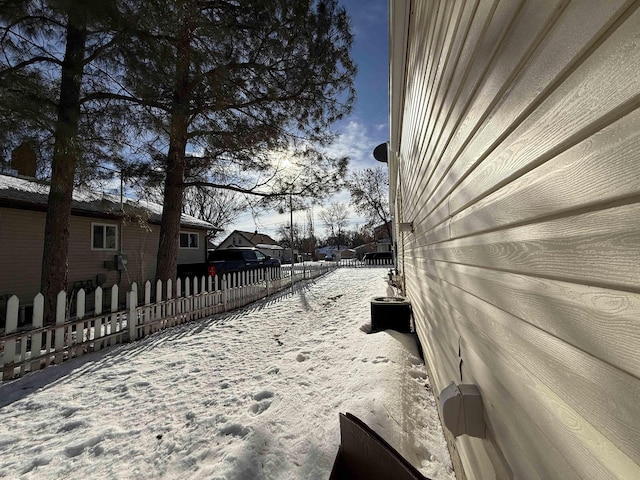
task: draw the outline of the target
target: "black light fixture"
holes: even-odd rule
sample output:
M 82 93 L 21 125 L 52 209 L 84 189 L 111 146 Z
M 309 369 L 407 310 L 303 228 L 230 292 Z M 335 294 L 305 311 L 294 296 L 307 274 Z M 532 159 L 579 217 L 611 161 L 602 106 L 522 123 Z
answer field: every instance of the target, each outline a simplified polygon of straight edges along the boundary
M 373 154 L 374 158 L 380 162 L 385 163 L 389 162 L 388 161 L 388 142 L 386 142 L 379 145 L 373 150 Z

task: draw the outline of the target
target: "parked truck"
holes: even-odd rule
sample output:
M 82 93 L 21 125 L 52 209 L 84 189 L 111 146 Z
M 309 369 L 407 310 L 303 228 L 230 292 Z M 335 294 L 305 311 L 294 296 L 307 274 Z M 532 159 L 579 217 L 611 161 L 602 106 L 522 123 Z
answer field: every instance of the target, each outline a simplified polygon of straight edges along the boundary
M 209 252 L 207 260 L 208 275 L 221 275 L 232 272 L 240 272 L 257 268 L 276 267 L 280 267 L 280 261 L 264 254 L 256 248 L 250 247 L 232 247 L 234 248 L 219 249 Z
M 255 248 L 251 247 L 231 247 L 233 248 L 220 249 L 209 252 L 207 256 L 207 261 L 203 263 L 179 265 L 177 273 L 179 278 L 189 278 L 207 276 L 218 276 L 219 279 L 223 274 L 231 273 L 249 271 L 261 268 L 280 267 L 280 261 L 264 254 Z

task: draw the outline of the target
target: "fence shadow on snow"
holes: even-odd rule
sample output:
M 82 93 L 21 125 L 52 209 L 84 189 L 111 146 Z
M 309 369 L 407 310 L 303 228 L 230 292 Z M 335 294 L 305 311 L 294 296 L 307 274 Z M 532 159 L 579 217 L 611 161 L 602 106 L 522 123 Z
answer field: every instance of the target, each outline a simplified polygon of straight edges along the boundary
M 34 371 L 114 345 L 137 340 L 160 330 L 239 308 L 282 291 L 293 283 L 307 279 L 313 279 L 335 269 L 339 265 L 332 263 L 295 265 L 291 279 L 291 269 L 271 268 L 238 273 L 226 274 L 220 277 L 204 277 L 166 282 L 157 281 L 155 285 L 148 281 L 141 289 L 134 283 L 126 294 L 127 308 L 118 309 L 118 288 L 115 284 L 106 296 L 111 300 L 108 312 L 103 303 L 106 293 L 99 287 L 89 294 L 90 299 L 82 288 L 69 295 L 63 291 L 58 294 L 56 306 L 55 325 L 43 325 L 44 296 L 39 293 L 33 300 L 33 318 L 31 324 L 18 328 L 20 305 L 19 299 L 15 296 L 9 298 L 6 305 L 6 326 L 4 336 L 0 338 L 0 366 L 3 380 L 13 379 Z M 92 304 L 93 310 L 89 313 L 85 307 Z

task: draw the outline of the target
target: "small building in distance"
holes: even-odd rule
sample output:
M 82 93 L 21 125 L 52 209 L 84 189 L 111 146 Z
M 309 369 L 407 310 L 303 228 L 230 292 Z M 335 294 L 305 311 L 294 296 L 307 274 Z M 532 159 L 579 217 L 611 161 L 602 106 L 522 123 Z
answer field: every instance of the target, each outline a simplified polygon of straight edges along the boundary
M 261 251 L 264 255 L 284 261 L 285 259 L 285 249 L 281 246 L 273 239 L 267 235 L 256 232 L 247 232 L 238 230 L 234 230 L 228 237 L 223 240 L 217 248 L 221 249 L 237 247 L 253 247 Z

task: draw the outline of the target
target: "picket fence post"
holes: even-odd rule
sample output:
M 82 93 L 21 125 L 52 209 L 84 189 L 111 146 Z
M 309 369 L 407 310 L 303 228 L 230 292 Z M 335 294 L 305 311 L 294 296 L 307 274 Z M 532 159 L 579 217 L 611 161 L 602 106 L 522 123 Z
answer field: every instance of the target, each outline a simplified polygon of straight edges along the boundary
M 176 281 L 175 295 L 175 299 L 172 303 L 172 317 L 170 325 L 176 325 L 180 318 L 181 318 L 184 311 L 183 288 L 183 282 L 179 277 Z
M 7 365 L 12 365 L 15 361 L 15 356 L 16 342 L 15 338 L 10 338 L 5 340 L 2 367 L 2 380 L 12 379 L 14 375 L 14 367 L 7 367 Z M 7 304 L 5 330 L 5 335 L 8 335 L 17 332 L 17 326 L 19 307 L 19 299 L 14 295 L 9 298 Z
M 40 329 L 43 325 L 44 301 L 44 296 L 39 292 L 34 298 L 32 324 L 34 329 Z M 32 334 L 31 339 L 31 358 L 36 358 L 41 355 L 42 339 L 42 332 Z M 40 369 L 41 361 L 42 360 L 38 359 L 31 362 L 30 369 L 31 372 Z
M 111 317 L 109 334 L 114 335 L 117 331 L 122 330 L 119 328 L 118 315 L 118 302 L 119 290 L 117 284 L 114 284 L 111 289 L 111 302 L 110 307 Z M 115 336 L 109 339 L 109 345 L 119 343 Z
M 227 280 L 227 275 L 229 274 L 225 274 L 222 276 L 221 283 L 222 294 L 223 304 L 223 311 L 227 311 L 228 307 L 228 301 Z
M 162 305 L 162 281 L 157 279 L 156 286 L 156 295 L 155 299 L 156 303 L 156 313 L 155 318 L 159 320 L 164 319 L 164 309 Z M 155 329 L 155 325 L 151 332 L 152 334 Z
M 63 351 L 65 343 L 65 327 L 55 328 L 54 344 L 55 352 L 54 362 L 57 364 L 62 362 L 63 358 Z M 57 296 L 56 303 L 56 318 L 55 323 L 57 327 L 65 323 L 66 309 L 66 291 L 60 291 Z
M 143 334 L 146 335 L 150 334 L 151 324 L 154 320 L 151 314 L 152 309 L 150 308 L 151 300 L 151 283 L 148 279 L 145 283 L 145 292 L 144 303 L 145 307 L 144 312 L 144 323 Z
M 82 320 L 85 314 L 86 296 L 84 289 L 80 289 L 77 293 L 76 300 L 76 320 Z M 79 323 L 81 324 L 76 324 L 76 344 L 80 344 L 84 343 L 85 339 L 85 334 L 84 323 Z M 84 353 L 82 344 L 80 346 L 74 348 L 76 356 L 80 356 Z
M 99 285 L 94 292 L 94 317 L 95 315 L 93 334 L 94 347 L 94 351 L 100 350 L 102 347 L 102 341 L 98 340 L 103 336 L 102 331 L 103 318 L 101 317 L 102 311 L 102 289 Z
M 213 284 L 212 277 L 208 275 L 205 277 L 203 277 L 203 281 L 206 281 L 206 288 L 204 292 L 205 298 L 206 298 L 205 303 L 205 309 L 204 316 L 209 316 L 213 314 Z
M 200 279 L 201 290 L 200 291 L 200 311 L 199 318 L 205 317 L 209 315 L 209 282 L 207 277 L 203 276 Z
M 138 301 L 137 288 L 137 284 L 134 282 L 132 285 L 132 290 L 128 293 L 129 305 L 128 321 L 129 337 L 129 343 L 138 339 L 137 330 L 137 305 Z
M 197 277 L 193 277 L 193 290 L 190 298 L 189 305 L 189 314 L 187 318 L 189 320 L 196 318 L 195 313 L 198 307 L 198 299 L 197 295 L 199 291 L 198 288 L 198 281 Z
M 166 328 L 167 322 L 170 325 L 175 325 L 176 302 L 178 302 L 180 297 L 180 279 L 177 279 L 176 284 L 176 290 L 177 292 L 174 300 L 173 283 L 172 278 L 168 278 L 166 285 L 166 306 L 164 314 L 164 320 L 162 323 Z
M 220 303 L 221 300 L 218 293 L 221 280 L 216 274 L 212 277 L 213 291 L 213 300 L 214 312 L 217 313 L 219 312 L 218 307 Z

